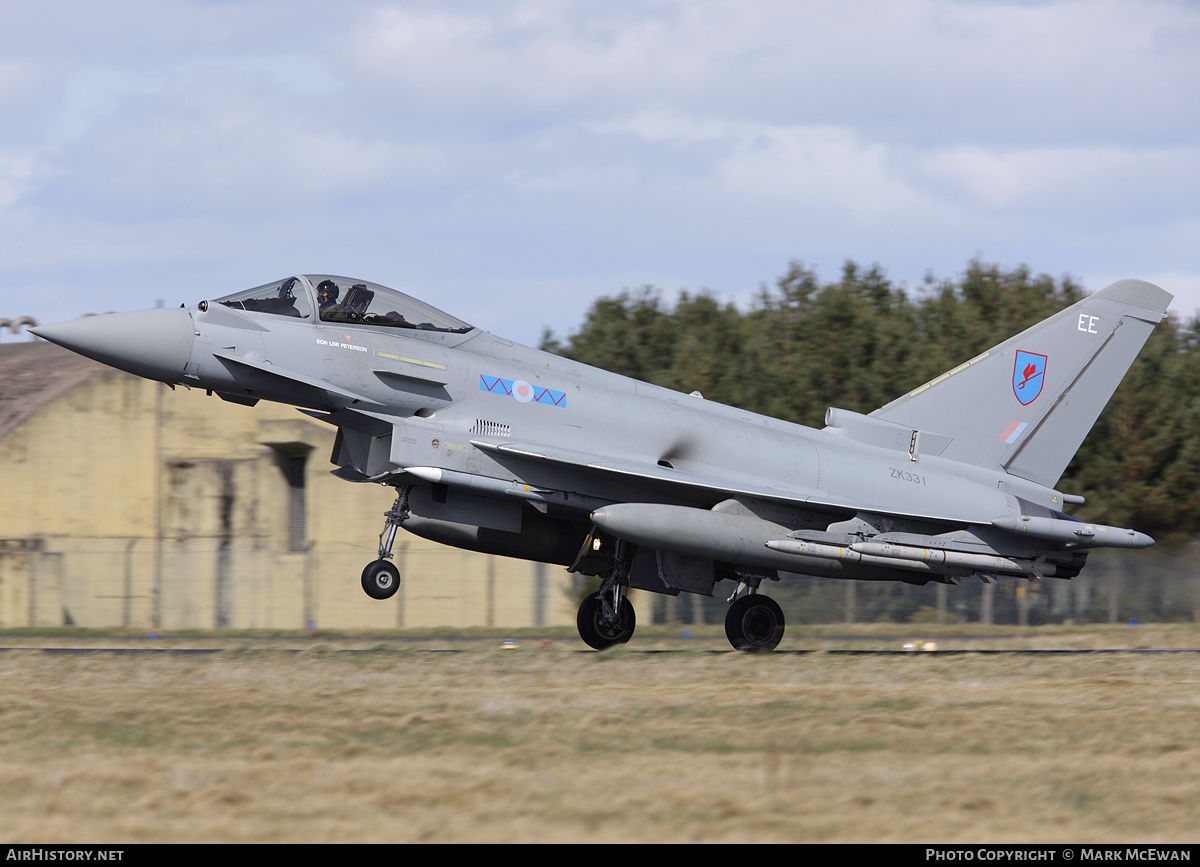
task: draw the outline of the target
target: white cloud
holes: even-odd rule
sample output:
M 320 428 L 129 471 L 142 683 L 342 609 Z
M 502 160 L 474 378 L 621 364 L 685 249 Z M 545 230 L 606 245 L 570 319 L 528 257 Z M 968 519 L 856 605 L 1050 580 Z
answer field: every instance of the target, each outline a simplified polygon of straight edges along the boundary
M 1184 34 L 1200 34 L 1200 11 L 1170 2 L 953 3 L 942 0 L 910 0 L 896 3 L 730 2 L 564 4 L 526 3 L 456 4 L 449 13 L 440 5 L 385 7 L 361 27 L 355 57 L 380 88 L 404 109 L 430 117 L 527 118 L 551 111 L 594 116 L 670 106 L 683 113 L 770 122 L 853 126 L 911 140 L 1020 141 L 1145 133 L 1144 123 L 1175 131 L 1192 126 L 1191 117 L 1166 118 L 1149 94 L 1164 99 L 1196 94 L 1200 57 Z
M 27 149 L 9 152 L 0 152 L 0 209 L 9 208 L 18 201 L 21 196 L 35 181 L 39 173 L 39 158 L 35 151 Z
M 1002 213 L 1051 210 L 1058 219 L 1072 220 L 1071 213 L 1089 221 L 1101 215 L 1107 219 L 1121 219 L 1123 210 L 1152 207 L 1172 213 L 1192 208 L 1200 195 L 1200 144 L 1184 146 L 1114 146 L 1101 143 L 1093 146 L 1000 149 L 969 146 L 934 149 L 912 154 L 908 161 L 912 176 L 973 208 Z

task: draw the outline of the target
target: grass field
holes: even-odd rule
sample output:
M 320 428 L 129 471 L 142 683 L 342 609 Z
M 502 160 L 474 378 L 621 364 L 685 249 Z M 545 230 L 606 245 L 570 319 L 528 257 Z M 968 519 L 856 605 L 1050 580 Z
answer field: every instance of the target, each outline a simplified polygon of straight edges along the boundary
M 783 647 L 815 652 L 748 656 L 726 651 L 721 636 L 703 629 L 684 642 L 675 630 L 649 630 L 626 648 L 594 654 L 569 637 L 522 636 L 514 649 L 501 649 L 499 634 L 483 639 L 406 641 L 347 636 L 337 640 L 184 636 L 157 640 L 78 635 L 0 637 L 0 663 L 0 838 L 10 842 L 669 842 L 1200 842 L 1200 654 L 1117 654 L 841 653 L 838 648 L 895 650 L 922 638 L 896 627 L 796 631 Z M 1200 647 L 1200 627 L 1146 626 L 1139 629 L 958 630 L 934 636 L 938 649 Z M 85 653 L 87 647 L 220 650 L 205 655 Z M 72 648 L 72 653 L 44 654 L 46 646 Z

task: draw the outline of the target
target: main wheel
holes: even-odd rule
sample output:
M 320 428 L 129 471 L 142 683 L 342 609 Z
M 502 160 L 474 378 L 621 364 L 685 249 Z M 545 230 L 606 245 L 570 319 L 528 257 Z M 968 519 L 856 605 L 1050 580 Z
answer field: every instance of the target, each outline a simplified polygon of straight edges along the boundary
M 725 626 L 728 639 L 735 649 L 747 652 L 765 652 L 773 650 L 780 642 L 785 630 L 784 616 L 780 607 L 772 598 L 756 594 L 739 597 L 733 602 L 727 612 Z
M 603 615 L 603 607 L 598 596 L 593 595 L 586 597 L 579 609 L 577 617 L 577 626 L 581 639 L 592 648 L 600 650 L 629 641 L 636 627 L 636 616 L 633 607 L 627 598 L 622 598 L 616 620 L 606 619 Z
M 399 588 L 401 581 L 401 576 L 397 567 L 389 561 L 380 559 L 369 563 L 364 569 L 362 575 L 362 586 L 367 595 L 375 599 L 387 599 L 394 595 Z

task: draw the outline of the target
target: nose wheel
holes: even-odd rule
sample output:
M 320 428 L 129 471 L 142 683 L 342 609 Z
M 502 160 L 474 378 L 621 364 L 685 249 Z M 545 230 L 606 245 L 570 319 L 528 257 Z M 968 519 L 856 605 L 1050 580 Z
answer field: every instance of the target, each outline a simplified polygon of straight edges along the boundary
M 401 575 L 396 565 L 387 560 L 379 559 L 368 564 L 364 569 L 362 575 L 362 586 L 367 595 L 375 599 L 386 599 L 391 597 L 398 591 L 401 581 Z

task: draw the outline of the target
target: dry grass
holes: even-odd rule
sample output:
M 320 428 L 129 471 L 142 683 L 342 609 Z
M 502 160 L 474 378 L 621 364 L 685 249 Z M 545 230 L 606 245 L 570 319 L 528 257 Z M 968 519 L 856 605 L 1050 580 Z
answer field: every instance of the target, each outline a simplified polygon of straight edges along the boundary
M 577 652 L 573 641 L 500 650 L 493 641 L 449 653 L 390 643 L 366 652 L 341 652 L 350 644 L 308 646 L 298 654 L 261 643 L 208 656 L 47 655 L 33 650 L 0 653 L 0 770 L 0 837 L 10 842 L 672 841 L 1193 842 L 1200 840 L 1200 751 L 1200 655 L 895 655 L 783 654 L 749 657 L 729 652 Z

